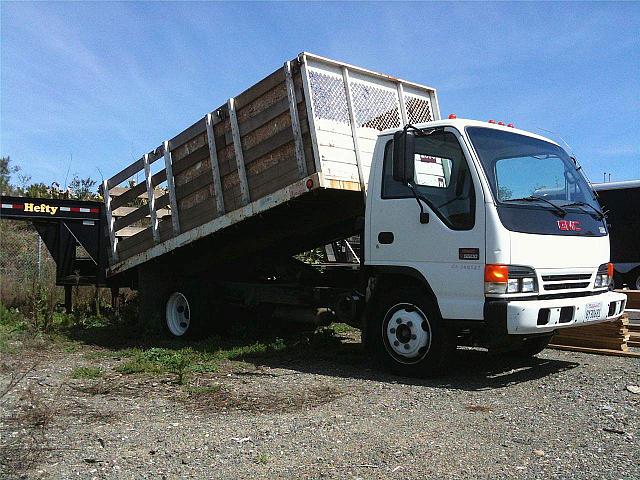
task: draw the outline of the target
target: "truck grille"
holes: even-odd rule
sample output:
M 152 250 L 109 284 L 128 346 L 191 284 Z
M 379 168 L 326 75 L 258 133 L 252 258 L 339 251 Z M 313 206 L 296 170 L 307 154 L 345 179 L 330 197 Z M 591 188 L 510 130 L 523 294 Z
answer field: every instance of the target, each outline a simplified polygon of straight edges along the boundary
M 591 274 L 586 273 L 584 274 L 564 274 L 542 275 L 543 285 L 544 289 L 548 291 L 553 291 L 575 289 L 583 289 L 589 287 L 590 284 Z

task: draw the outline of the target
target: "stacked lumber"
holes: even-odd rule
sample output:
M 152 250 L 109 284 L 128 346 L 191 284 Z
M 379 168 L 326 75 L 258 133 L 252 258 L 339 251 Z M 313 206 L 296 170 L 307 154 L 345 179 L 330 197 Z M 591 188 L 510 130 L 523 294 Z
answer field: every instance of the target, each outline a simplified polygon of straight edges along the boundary
M 629 351 L 629 343 L 631 338 L 638 338 L 632 335 L 629 328 L 630 324 L 628 316 L 625 314 L 619 319 L 615 321 L 600 323 L 600 324 L 569 328 L 560 330 L 551 340 L 549 347 L 554 349 L 619 356 L 640 357 L 640 352 Z M 634 324 L 634 335 L 638 332 Z
M 640 291 L 636 290 L 622 290 L 621 293 L 625 293 L 627 296 L 627 303 L 625 312 L 629 318 L 629 323 L 628 328 L 630 337 L 627 343 L 631 347 L 640 347 Z
M 562 329 L 552 338 L 551 343 L 555 345 L 561 345 L 603 349 L 624 351 L 628 351 L 629 330 L 628 329 L 629 321 L 626 315 L 615 321 L 607 322 L 594 325 Z
M 626 309 L 640 309 L 640 290 L 618 290 L 618 292 L 623 293 L 627 295 L 627 302 Z

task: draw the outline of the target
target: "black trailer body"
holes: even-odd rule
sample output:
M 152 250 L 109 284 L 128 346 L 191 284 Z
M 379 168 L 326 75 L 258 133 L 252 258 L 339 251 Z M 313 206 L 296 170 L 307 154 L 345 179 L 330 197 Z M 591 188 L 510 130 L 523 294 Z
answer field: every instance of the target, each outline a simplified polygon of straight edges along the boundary
M 607 214 L 607 221 L 609 225 L 611 254 L 611 260 L 614 264 L 615 280 L 618 286 L 627 285 L 631 288 L 640 289 L 640 180 L 628 181 L 594 184 L 593 188 L 597 192 L 599 202 Z
M 8 220 L 27 221 L 32 223 L 51 255 L 56 265 L 56 285 L 65 287 L 65 302 L 67 309 L 71 309 L 71 290 L 73 286 L 89 286 L 117 288 L 128 284 L 123 276 L 107 278 L 106 271 L 108 264 L 108 240 L 104 226 L 105 220 L 102 202 L 64 199 L 5 196 L 0 196 L 0 220 Z

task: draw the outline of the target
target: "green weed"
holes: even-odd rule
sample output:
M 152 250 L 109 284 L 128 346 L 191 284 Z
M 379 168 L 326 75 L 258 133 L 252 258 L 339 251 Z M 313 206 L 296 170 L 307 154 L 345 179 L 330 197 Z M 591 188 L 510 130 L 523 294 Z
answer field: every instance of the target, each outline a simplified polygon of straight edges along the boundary
M 71 378 L 76 379 L 93 379 L 100 378 L 103 373 L 99 367 L 83 366 L 74 368 L 71 374 Z
M 186 391 L 191 394 L 200 395 L 205 395 L 219 392 L 221 389 L 221 385 L 211 385 L 207 386 L 190 386 L 186 387 Z

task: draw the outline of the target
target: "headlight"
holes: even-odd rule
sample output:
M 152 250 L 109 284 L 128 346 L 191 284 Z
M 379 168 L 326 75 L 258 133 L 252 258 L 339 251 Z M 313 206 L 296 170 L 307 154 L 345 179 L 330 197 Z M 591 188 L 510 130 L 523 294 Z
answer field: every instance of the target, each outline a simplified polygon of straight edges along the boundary
M 534 270 L 529 267 L 519 266 L 511 266 L 490 264 L 485 266 L 485 293 L 497 294 L 512 293 L 534 293 L 538 291 L 536 278 Z
M 602 264 L 598 269 L 594 282 L 594 288 L 607 288 L 612 283 L 613 277 L 613 263 L 608 263 L 606 264 Z

